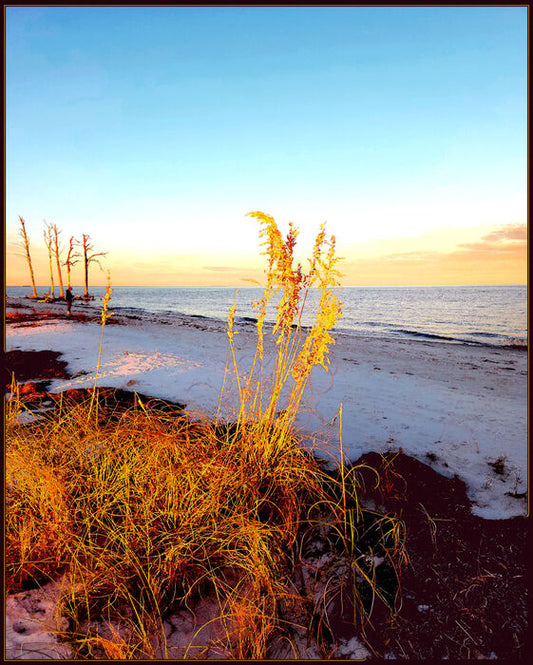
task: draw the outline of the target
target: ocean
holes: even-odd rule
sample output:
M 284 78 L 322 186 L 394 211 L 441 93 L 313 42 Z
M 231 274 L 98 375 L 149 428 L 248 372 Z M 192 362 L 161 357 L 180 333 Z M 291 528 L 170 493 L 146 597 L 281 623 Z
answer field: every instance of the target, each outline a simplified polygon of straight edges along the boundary
M 336 328 L 346 333 L 391 338 L 417 339 L 428 341 L 522 348 L 527 348 L 527 285 L 492 286 L 365 287 L 345 287 L 336 289 L 336 294 L 343 305 L 343 315 Z M 256 314 L 251 304 L 261 298 L 262 288 L 253 287 L 113 287 L 110 309 L 117 312 L 125 310 L 142 310 L 153 313 L 180 313 L 226 320 L 231 306 L 236 303 L 236 320 L 246 321 L 255 319 Z M 315 290 L 307 300 L 302 325 L 311 325 L 318 298 Z M 23 296 L 32 293 L 29 287 L 6 287 L 6 296 Z M 95 304 L 105 294 L 105 287 L 92 287 L 89 292 L 96 297 Z M 274 307 L 270 307 L 266 319 L 272 321 L 275 315 Z M 83 293 L 83 288 L 73 288 L 74 295 Z M 38 287 L 38 293 L 47 293 L 48 287 Z

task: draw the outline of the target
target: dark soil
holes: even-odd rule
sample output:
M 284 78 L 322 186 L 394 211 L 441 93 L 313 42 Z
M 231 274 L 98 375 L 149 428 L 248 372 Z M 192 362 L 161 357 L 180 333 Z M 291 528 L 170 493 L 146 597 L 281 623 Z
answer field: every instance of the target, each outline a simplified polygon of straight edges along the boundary
M 48 351 L 26 351 L 15 350 L 4 353 L 3 374 L 5 389 L 9 392 L 11 381 L 13 374 L 19 386 L 20 399 L 30 408 L 35 408 L 57 402 L 60 398 L 59 394 L 46 392 L 50 382 L 45 379 L 57 378 L 68 379 L 72 377 L 67 368 L 67 362 L 60 359 L 62 354 L 58 352 Z M 160 414 L 173 414 L 186 407 L 182 404 L 174 403 L 149 396 L 121 389 L 105 387 L 98 387 L 98 401 L 105 410 L 105 415 L 112 418 L 126 411 L 139 406 L 139 402 Z M 63 398 L 74 402 L 82 402 L 92 394 L 92 388 L 87 389 L 71 389 L 64 391 Z
M 59 359 L 63 355 L 59 352 L 49 351 L 27 351 L 14 350 L 4 353 L 2 372 L 3 385 L 10 385 L 13 373 L 18 383 L 30 380 L 58 378 L 67 379 L 71 377 L 67 369 L 67 362 Z
M 382 457 L 374 453 L 365 454 L 356 464 L 364 463 L 377 470 L 381 478 L 380 486 L 374 489 L 375 475 L 365 471 L 365 488 L 362 493 L 375 499 L 404 522 L 406 531 L 406 548 L 409 561 L 401 573 L 395 615 L 383 621 L 383 613 L 367 630 L 367 639 L 377 658 L 391 653 L 398 658 L 470 659 L 495 658 L 515 661 L 527 658 L 528 600 L 526 561 L 529 520 L 524 517 L 505 520 L 484 520 L 472 514 L 464 483 L 457 478 L 445 478 L 430 467 L 400 452 Z
M 60 320 L 74 321 L 84 323 L 101 323 L 101 312 L 90 309 L 84 312 L 79 312 L 80 308 L 84 309 L 87 298 L 82 301 L 76 300 L 72 303 L 72 312 L 70 316 L 67 313 L 66 303 L 60 308 L 54 308 L 44 309 L 48 304 L 65 302 L 64 300 L 58 298 L 44 302 L 41 301 L 35 302 L 33 304 L 17 303 L 16 309 L 7 311 L 5 317 L 6 323 L 9 323 L 22 326 L 32 326 L 41 324 L 45 321 Z M 111 317 L 106 320 L 106 325 L 114 325 L 122 323 L 119 319 Z M 31 298 L 28 303 L 32 303 Z
M 117 388 L 107 387 L 97 387 L 97 393 L 101 416 L 105 420 L 114 420 L 120 418 L 124 413 L 143 406 L 153 413 L 163 416 L 179 415 L 186 405 L 165 400 Z M 71 389 L 63 392 L 63 398 L 75 402 L 83 402 L 92 395 L 93 388 L 87 389 Z M 60 399 L 60 394 L 49 395 L 55 402 Z

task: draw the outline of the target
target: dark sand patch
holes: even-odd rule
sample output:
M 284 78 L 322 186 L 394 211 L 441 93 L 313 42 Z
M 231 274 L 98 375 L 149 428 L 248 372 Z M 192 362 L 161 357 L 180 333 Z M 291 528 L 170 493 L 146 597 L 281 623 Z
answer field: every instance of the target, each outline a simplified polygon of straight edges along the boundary
M 376 475 L 366 471 L 364 494 L 384 506 L 385 510 L 399 516 L 406 528 L 406 548 L 409 559 L 401 574 L 401 584 L 396 605 L 398 611 L 390 620 L 379 617 L 367 631 L 368 642 L 380 657 L 392 652 L 397 658 L 448 658 L 454 660 L 485 658 L 509 659 L 514 662 L 525 657 L 528 622 L 526 551 L 529 529 L 528 518 L 521 517 L 505 520 L 485 520 L 472 514 L 464 483 L 456 477 L 449 479 L 439 474 L 430 467 L 402 453 L 386 455 L 383 459 L 375 453 L 369 453 L 357 461 L 376 469 L 381 477 L 380 487 L 374 489 Z
M 66 301 L 59 299 L 47 301 L 18 298 L 8 298 L 6 305 L 5 324 L 12 324 L 16 327 L 21 326 L 34 326 L 53 321 L 66 321 L 82 323 L 101 323 L 101 310 L 85 300 L 77 300 L 73 302 L 71 316 L 67 314 Z M 106 320 L 106 325 L 115 325 L 125 323 L 120 318 L 111 317 Z
M 59 359 L 63 355 L 59 352 L 45 350 L 41 351 L 29 351 L 13 350 L 4 353 L 3 372 L 3 383 L 9 386 L 13 373 L 17 382 L 21 382 L 36 379 L 47 379 L 58 378 L 67 379 L 72 377 L 67 368 L 68 362 Z

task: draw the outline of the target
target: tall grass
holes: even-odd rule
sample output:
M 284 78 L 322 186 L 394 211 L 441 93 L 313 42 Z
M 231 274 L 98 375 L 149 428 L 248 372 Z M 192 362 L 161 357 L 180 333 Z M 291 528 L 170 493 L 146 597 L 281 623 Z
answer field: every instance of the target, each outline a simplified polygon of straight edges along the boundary
M 326 474 L 321 463 L 302 444 L 292 427 L 312 368 L 319 364 L 327 369 L 328 346 L 332 341 L 329 331 L 340 315 L 340 304 L 331 291 L 337 276 L 334 238 L 327 239 L 323 227 L 317 238 L 307 274 L 292 262 L 297 231 L 292 226 L 284 241 L 272 217 L 252 212 L 261 224 L 268 259 L 267 284 L 262 300 L 258 303 L 257 346 L 252 366 L 245 378 L 239 371 L 235 346 L 234 309 L 229 313 L 228 332 L 230 351 L 239 393 L 239 410 L 232 422 L 206 418 L 188 419 L 179 411 L 158 415 L 142 404 L 126 413 L 114 413 L 100 400 L 96 387 L 84 403 L 63 399 L 55 413 L 24 426 L 18 423 L 22 406 L 15 387 L 7 407 L 6 570 L 7 589 L 16 590 L 63 576 L 65 587 L 60 610 L 70 618 L 70 629 L 65 635 L 78 658 L 149 658 L 173 656 L 166 641 L 165 619 L 179 608 L 193 607 L 201 596 L 217 598 L 220 646 L 239 659 L 264 658 L 274 636 L 290 635 L 290 624 L 299 613 L 308 612 L 309 598 L 294 585 L 294 570 L 301 557 L 304 541 L 327 528 L 330 540 L 340 542 L 342 551 L 366 577 L 374 598 L 379 593 L 371 572 L 361 562 L 360 540 L 380 521 L 366 518 L 358 503 L 356 473 Z M 277 290 L 282 291 L 273 332 L 276 343 L 276 356 L 270 376 L 265 376 L 264 343 L 266 307 Z M 391 562 L 401 543 L 400 527 L 391 520 L 373 541 L 388 552 Z M 301 320 L 306 294 L 313 287 L 320 288 L 320 302 L 314 326 L 303 332 Z M 103 617 L 110 621 L 110 633 L 104 636 L 98 628 Z M 108 297 L 102 315 L 102 335 L 107 318 Z M 205 644 L 204 656 L 212 645 Z
M 335 236 L 327 238 L 323 224 L 315 241 L 312 257 L 309 261 L 309 270 L 305 273 L 300 263 L 295 266 L 294 251 L 298 231 L 289 223 L 289 232 L 284 240 L 273 218 L 261 212 L 251 212 L 250 216 L 257 218 L 261 226 L 260 236 L 264 238 L 265 254 L 268 258 L 267 279 L 263 297 L 253 305 L 258 314 L 256 351 L 251 368 L 245 381 L 238 381 L 240 409 L 238 423 L 245 423 L 250 420 L 270 425 L 275 421 L 285 430 L 293 425 L 312 367 L 319 365 L 328 370 L 328 346 L 334 342 L 329 332 L 341 315 L 342 307 L 331 288 L 339 284 L 337 279 L 340 275 L 336 268 L 339 258 L 335 254 Z M 276 339 L 277 352 L 271 375 L 268 380 L 264 373 L 264 325 L 269 303 L 279 291 L 281 296 L 276 312 L 276 319 L 272 333 Z M 310 288 L 318 288 L 320 297 L 314 323 L 310 330 L 305 335 L 301 323 Z M 228 336 L 236 375 L 239 376 L 234 344 L 234 305 L 229 314 Z M 283 389 L 290 382 L 289 393 L 280 414 L 279 404 Z M 270 391 L 265 390 L 268 383 Z
M 105 294 L 103 300 L 101 315 L 101 330 L 98 354 L 95 373 L 94 388 L 92 395 L 87 418 L 90 418 L 95 401 L 95 397 L 97 393 L 96 389 L 101 358 L 103 342 L 103 338 L 105 326 L 108 320 L 114 313 L 109 312 L 109 301 L 110 301 L 113 289 L 111 287 L 111 279 L 108 271 L 107 278 L 107 285 Z M 98 412 L 96 409 L 96 417 L 98 417 Z

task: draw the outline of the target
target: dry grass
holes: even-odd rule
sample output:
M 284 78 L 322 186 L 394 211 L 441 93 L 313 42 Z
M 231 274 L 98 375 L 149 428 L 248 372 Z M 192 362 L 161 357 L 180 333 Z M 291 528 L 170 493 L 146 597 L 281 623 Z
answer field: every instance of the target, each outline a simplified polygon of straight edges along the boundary
M 318 466 L 295 442 L 285 442 L 283 451 L 268 459 L 258 447 L 266 432 L 254 427 L 232 431 L 207 422 L 192 423 L 180 417 L 154 417 L 142 410 L 132 411 L 126 421 L 107 424 L 86 418 L 92 403 L 64 404 L 60 414 L 25 427 L 14 424 L 14 410 L 8 414 L 6 558 L 8 588 L 14 589 L 66 573 L 71 590 L 80 588 L 86 615 L 116 611 L 126 616 L 140 614 L 138 628 L 149 618 L 157 622 L 175 603 L 182 603 L 206 585 L 219 590 L 224 605 L 233 606 L 233 612 L 248 618 L 238 622 L 244 632 L 255 640 L 247 649 L 255 656 L 258 621 L 272 613 L 277 599 L 286 592 L 283 582 L 288 554 L 297 536 L 306 503 L 318 490 Z M 228 568 L 238 572 L 239 585 L 234 591 L 224 584 L 224 573 Z M 241 634 L 237 642 L 242 650 L 246 641 Z M 243 596 L 249 606 L 244 613 Z
M 288 631 L 290 621 L 281 617 L 281 608 L 298 607 L 309 617 L 309 600 L 296 591 L 292 578 L 305 542 L 320 533 L 336 543 L 362 581 L 367 595 L 357 606 L 356 622 L 381 593 L 363 554 L 378 548 L 396 565 L 402 542 L 400 524 L 389 518 L 372 517 L 358 505 L 356 471 L 331 476 L 299 440 L 292 428 L 309 373 L 317 363 L 327 368 L 328 333 L 340 314 L 340 305 L 330 290 L 335 281 L 334 239 L 326 240 L 323 228 L 318 235 L 308 275 L 292 264 L 296 233 L 293 227 L 284 241 L 272 218 L 254 212 L 262 224 L 269 258 L 268 281 L 263 300 L 259 304 L 257 354 L 245 381 L 239 373 L 234 345 L 233 310 L 229 319 L 228 333 L 234 372 L 240 396 L 240 408 L 231 423 L 205 418 L 185 419 L 181 412 L 158 415 L 141 404 L 116 419 L 94 397 L 82 403 L 62 402 L 54 413 L 29 425 L 18 424 L 22 405 L 14 385 L 7 410 L 6 569 L 7 588 L 12 591 L 64 575 L 65 585 L 61 610 L 71 620 L 67 638 L 77 657 L 144 658 L 168 655 L 163 622 L 167 615 L 205 593 L 216 596 L 226 632 L 222 642 L 235 658 L 264 658 L 272 637 Z M 267 303 L 278 288 L 283 290 L 275 328 L 277 355 L 272 377 L 263 376 L 263 326 Z M 317 285 L 322 293 L 315 325 L 304 335 L 299 324 L 307 290 Z M 106 638 L 90 628 L 94 618 L 108 617 L 114 627 Z M 107 318 L 107 298 L 102 315 L 102 334 Z

